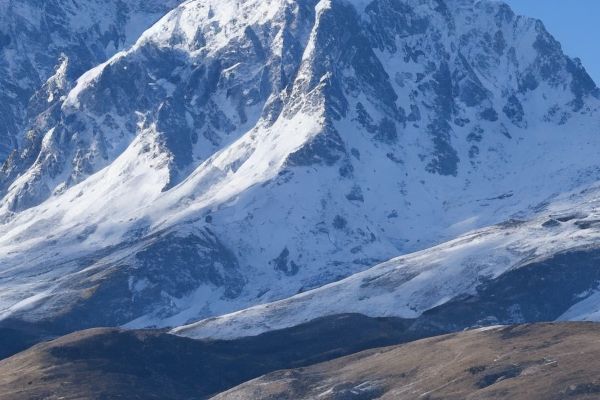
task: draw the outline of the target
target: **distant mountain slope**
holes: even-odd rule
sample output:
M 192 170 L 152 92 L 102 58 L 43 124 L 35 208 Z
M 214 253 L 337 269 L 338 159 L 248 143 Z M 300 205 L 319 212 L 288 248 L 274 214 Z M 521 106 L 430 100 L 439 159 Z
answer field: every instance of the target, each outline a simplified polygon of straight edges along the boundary
M 419 341 L 404 345 L 368 351 L 307 368 L 275 372 L 247 383 L 212 398 L 216 400 L 253 399 L 325 399 L 392 399 L 396 400 L 431 399 L 457 400 L 472 399 L 553 400 L 576 399 L 596 399 L 600 394 L 600 381 L 597 374 L 600 353 L 598 324 L 542 324 L 477 330 Z
M 411 329 L 418 331 L 437 330 L 454 331 L 476 326 L 562 320 L 598 320 L 600 305 L 598 301 L 600 276 L 600 206 L 597 187 L 581 192 L 577 191 L 560 197 L 540 211 L 538 216 L 530 220 L 513 220 L 466 234 L 446 243 L 415 253 L 402 256 L 342 280 L 289 298 L 206 320 L 175 329 L 175 333 L 196 338 L 227 338 L 255 335 L 265 331 L 292 326 L 324 316 L 342 313 L 360 313 L 372 316 L 392 316 L 416 320 Z
M 598 89 L 578 62 L 567 57 L 541 22 L 515 15 L 507 6 L 495 1 L 439 0 L 377 0 L 370 2 L 335 0 L 195 0 L 180 5 L 142 35 L 135 45 L 85 73 L 49 113 L 44 113 L 31 125 L 39 138 L 28 147 L 5 170 L 6 192 L 0 203 L 0 317 L 52 325 L 61 332 L 96 326 L 174 326 L 294 295 L 349 276 L 391 258 L 435 245 L 470 231 L 514 218 L 530 219 L 559 194 L 598 180 Z M 481 275 L 466 265 L 448 296 L 474 287 Z

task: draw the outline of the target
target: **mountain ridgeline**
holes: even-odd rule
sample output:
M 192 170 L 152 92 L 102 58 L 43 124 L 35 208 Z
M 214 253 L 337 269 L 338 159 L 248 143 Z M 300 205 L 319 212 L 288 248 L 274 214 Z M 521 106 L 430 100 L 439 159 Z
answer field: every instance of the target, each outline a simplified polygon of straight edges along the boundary
M 0 163 L 5 161 L 15 150 L 8 165 L 21 162 L 20 169 L 35 161 L 44 132 L 35 129 L 39 119 L 53 113 L 61 99 L 71 88 L 78 77 L 98 64 L 105 61 L 116 52 L 132 45 L 139 35 L 178 3 L 174 1 L 141 1 L 137 0 L 119 1 L 87 1 L 85 5 L 74 2 L 55 0 L 41 2 L 30 0 L 17 1 L 5 1 L 0 4 L 0 93 L 2 117 L 0 117 Z M 3 179 L 5 186 L 11 178 L 10 175 Z M 3 174 L 9 173 L 5 168 Z
M 437 284 L 435 268 L 449 269 L 433 246 L 471 231 L 507 221 L 538 220 L 562 193 L 571 193 L 598 180 L 598 89 L 577 59 L 568 58 L 540 21 L 515 15 L 507 5 L 494 1 L 446 0 L 191 0 L 176 6 L 153 25 L 168 3 L 124 2 L 90 3 L 102 11 L 83 18 L 84 10 L 71 2 L 55 0 L 39 9 L 33 2 L 7 6 L 10 32 L 0 32 L 0 83 L 4 100 L 0 134 L 5 161 L 0 174 L 0 319 L 34 325 L 54 335 L 96 326 L 171 327 L 285 298 L 349 277 L 392 258 L 424 250 L 430 271 L 400 269 L 401 282 L 416 283 L 417 299 L 436 298 L 438 302 L 417 304 L 405 317 L 413 318 L 498 276 L 489 267 L 499 251 L 494 241 L 483 243 L 485 265 L 477 264 L 477 254 L 466 260 L 447 286 Z M 380 291 L 394 297 L 400 281 L 381 279 Z M 18 56 L 31 60 L 23 69 L 10 62 Z M 513 245 L 501 266 L 512 268 Z M 537 256 L 533 245 L 517 261 Z M 579 220 L 591 222 L 592 210 Z M 31 50 L 17 55 L 19 46 Z

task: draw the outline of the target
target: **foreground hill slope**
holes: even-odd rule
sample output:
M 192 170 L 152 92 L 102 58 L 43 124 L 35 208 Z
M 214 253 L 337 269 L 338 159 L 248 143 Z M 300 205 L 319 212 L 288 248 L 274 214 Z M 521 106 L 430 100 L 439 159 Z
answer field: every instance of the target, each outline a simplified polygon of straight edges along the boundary
M 561 323 L 480 329 L 398 345 L 418 337 L 407 335 L 405 322 L 398 319 L 372 319 L 357 315 L 342 315 L 314 321 L 296 328 L 272 332 L 255 337 L 230 341 L 197 341 L 154 331 L 126 331 L 114 329 L 96 329 L 80 332 L 37 346 L 0 362 L 0 400 L 33 399 L 204 399 L 216 395 L 215 399 L 413 399 L 417 398 L 438 399 L 593 399 L 600 394 L 597 372 L 600 367 L 600 327 L 592 323 Z M 360 350 L 394 345 L 354 354 Z
M 405 321 L 398 319 L 374 319 L 358 315 L 340 315 L 321 319 L 290 329 L 266 333 L 255 337 L 230 341 L 197 341 L 154 331 L 126 331 L 114 329 L 96 329 L 75 333 L 47 343 L 40 344 L 24 352 L 0 362 L 0 399 L 4 400 L 41 398 L 90 399 L 138 398 L 143 399 L 199 399 L 233 387 L 238 384 L 275 370 L 305 366 L 350 354 L 366 349 L 414 340 L 419 337 L 407 331 Z
M 589 323 L 529 325 L 483 329 L 423 340 L 400 346 L 372 350 L 307 368 L 276 372 L 252 381 L 217 396 L 214 400 L 269 399 L 393 399 L 397 400 L 430 399 L 458 400 L 473 399 L 550 400 L 579 399 L 597 399 L 600 395 L 600 380 L 598 376 L 600 349 L 600 331 L 598 325 Z

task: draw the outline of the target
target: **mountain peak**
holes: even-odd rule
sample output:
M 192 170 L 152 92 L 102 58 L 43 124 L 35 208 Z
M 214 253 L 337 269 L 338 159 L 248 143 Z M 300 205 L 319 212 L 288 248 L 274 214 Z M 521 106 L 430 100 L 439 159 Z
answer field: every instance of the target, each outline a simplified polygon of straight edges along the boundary
M 76 82 L 65 84 L 46 108 L 48 90 L 43 91 L 22 147 L 3 168 L 0 246 L 8 255 L 5 262 L 22 290 L 0 291 L 5 316 L 61 316 L 63 325 L 101 324 L 172 325 L 281 298 L 346 277 L 392 257 L 423 249 L 457 235 L 520 215 L 528 216 L 555 195 L 558 186 L 566 190 L 595 179 L 597 88 L 579 64 L 564 55 L 559 44 L 535 21 L 517 16 L 498 2 L 379 0 L 367 3 L 341 1 L 186 1 L 157 22 L 131 47 L 88 69 Z M 116 286 L 122 295 L 111 297 L 111 307 L 98 307 Z M 45 272 L 35 283 L 29 279 L 41 267 Z M 65 302 L 73 308 L 73 315 L 61 315 Z M 81 313 L 90 316 L 83 324 L 76 320 Z M 581 154 L 575 159 L 565 159 L 563 154 Z M 565 135 L 577 127 L 577 135 Z

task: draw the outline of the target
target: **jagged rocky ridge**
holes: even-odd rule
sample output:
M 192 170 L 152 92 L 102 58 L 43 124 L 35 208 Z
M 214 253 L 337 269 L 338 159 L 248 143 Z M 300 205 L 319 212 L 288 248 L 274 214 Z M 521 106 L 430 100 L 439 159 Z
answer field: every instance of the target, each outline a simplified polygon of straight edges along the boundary
M 349 276 L 392 257 L 425 248 L 468 231 L 515 217 L 528 218 L 559 193 L 596 180 L 598 90 L 578 61 L 566 57 L 541 22 L 514 15 L 506 5 L 489 1 L 394 0 L 356 1 L 188 1 L 164 17 L 127 50 L 85 73 L 46 117 L 37 118 L 32 128 L 41 135 L 37 145 L 23 149 L 27 162 L 5 164 L 6 189 L 1 204 L 0 246 L 3 262 L 0 272 L 0 312 L 3 317 L 51 324 L 60 332 L 98 325 L 174 325 L 282 298 Z
M 75 80 L 86 71 L 107 59 L 118 51 L 131 45 L 141 33 L 177 4 L 176 0 L 159 1 L 121 0 L 76 2 L 61 0 L 40 1 L 30 0 L 7 0 L 0 3 L 0 165 L 14 151 L 11 160 L 3 169 L 3 174 L 16 175 L 10 173 L 13 168 L 22 168 L 35 161 L 42 136 L 46 133 L 36 128 L 39 123 L 36 119 L 50 118 L 54 107 L 71 88 Z M 4 176 L 1 184 L 9 184 Z

